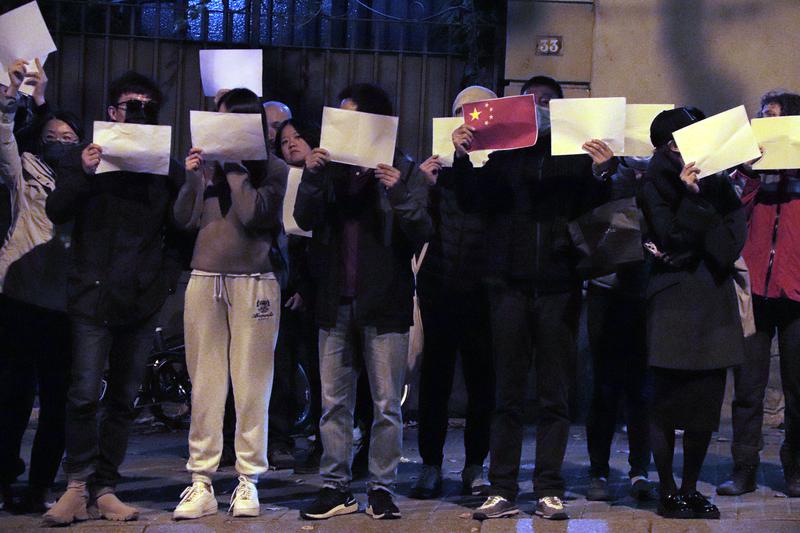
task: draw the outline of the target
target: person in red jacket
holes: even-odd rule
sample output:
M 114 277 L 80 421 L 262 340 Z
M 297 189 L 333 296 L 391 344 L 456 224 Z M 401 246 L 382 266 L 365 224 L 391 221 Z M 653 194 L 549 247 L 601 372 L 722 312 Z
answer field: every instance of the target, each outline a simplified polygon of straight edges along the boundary
M 748 338 L 744 364 L 735 371 L 735 396 L 732 407 L 733 433 L 732 451 L 734 466 L 731 478 L 716 489 L 719 495 L 737 495 L 757 490 L 756 475 L 762 442 L 763 401 L 769 374 L 771 340 L 777 329 L 781 362 L 781 375 L 786 404 L 785 415 L 785 438 L 780 454 L 786 485 L 786 495 L 800 498 L 800 173 L 798 169 L 756 172 L 746 164 L 734 173 L 734 179 L 743 187 L 741 198 L 748 211 L 749 228 L 747 240 L 742 254 L 750 274 L 756 330 L 756 334 Z M 800 95 L 784 92 L 769 92 L 762 97 L 759 117 L 800 115 Z

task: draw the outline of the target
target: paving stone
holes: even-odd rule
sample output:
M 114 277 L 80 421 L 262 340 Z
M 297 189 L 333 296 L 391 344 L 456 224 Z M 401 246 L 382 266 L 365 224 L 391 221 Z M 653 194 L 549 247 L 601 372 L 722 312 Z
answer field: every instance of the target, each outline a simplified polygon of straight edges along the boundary
M 675 520 L 669 521 L 664 520 L 653 523 L 651 533 L 797 533 L 800 529 L 799 522 L 770 520 L 763 521 L 753 520 Z
M 460 471 L 463 466 L 463 428 L 450 429 L 445 448 L 443 499 L 415 500 L 406 497 L 422 463 L 416 450 L 416 428 L 405 431 L 405 460 L 400 466 L 396 500 L 405 518 L 397 521 L 376 521 L 361 513 L 319 522 L 302 521 L 297 510 L 313 500 L 322 483 L 319 475 L 297 476 L 290 471 L 269 472 L 258 485 L 263 514 L 254 519 L 235 519 L 226 514 L 230 495 L 236 484 L 236 472 L 231 468 L 222 468 L 215 477 L 214 484 L 219 503 L 219 513 L 196 521 L 173 522 L 171 513 L 190 478 L 185 468 L 187 431 L 159 431 L 137 425 L 131 439 L 128 458 L 123 466 L 124 481 L 118 487 L 119 497 L 141 509 L 140 521 L 125 524 L 91 521 L 76 525 L 69 531 L 108 533 L 114 532 L 149 533 L 263 532 L 276 533 L 430 532 L 483 533 L 525 532 L 540 533 L 582 532 L 601 533 L 631 532 L 658 533 L 738 533 L 753 532 L 800 533 L 800 499 L 783 498 L 783 479 L 777 455 L 783 433 L 767 428 L 758 480 L 760 485 L 756 492 L 738 497 L 718 497 L 714 487 L 731 473 L 730 442 L 730 429 L 729 421 L 724 421 L 721 431 L 713 441 L 697 487 L 720 507 L 721 521 L 669 521 L 656 516 L 656 502 L 639 503 L 628 495 L 627 452 L 627 439 L 625 433 L 617 433 L 612 444 L 610 486 L 614 502 L 588 502 L 585 498 L 588 483 L 586 445 L 583 429 L 577 425 L 571 428 L 563 474 L 568 488 L 566 503 L 572 519 L 567 522 L 553 522 L 530 516 L 535 507 L 531 481 L 534 452 L 534 428 L 526 428 L 522 454 L 519 506 L 523 512 L 515 519 L 492 520 L 481 523 L 471 519 L 472 511 L 483 502 L 483 497 L 461 496 Z M 0 511 L 0 533 L 39 531 L 40 516 L 13 516 Z M 353 482 L 352 489 L 363 509 L 367 506 L 365 480 Z M 680 438 L 676 450 L 675 475 L 679 484 L 682 464 Z M 29 429 L 25 436 L 23 456 L 30 454 L 32 433 Z M 656 481 L 657 475 L 651 469 L 650 478 Z

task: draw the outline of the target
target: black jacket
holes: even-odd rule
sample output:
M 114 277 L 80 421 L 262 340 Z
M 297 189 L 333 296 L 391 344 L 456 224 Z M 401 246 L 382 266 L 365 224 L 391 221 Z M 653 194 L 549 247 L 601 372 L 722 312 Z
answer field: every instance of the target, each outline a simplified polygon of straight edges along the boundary
M 682 167 L 679 162 L 658 151 L 651 161 L 642 190 L 641 205 L 651 233 L 650 237 L 661 253 L 667 254 L 668 260 L 654 260 L 647 290 L 647 334 L 650 366 L 663 368 L 689 370 L 717 369 L 741 364 L 743 356 L 743 335 L 733 280 L 734 262 L 738 259 L 746 238 L 745 217 L 738 198 L 726 175 L 720 173 L 700 180 L 700 194 L 689 193 L 679 176 Z
M 486 271 L 487 258 L 485 248 L 484 220 L 481 214 L 466 213 L 460 208 L 455 188 L 455 174 L 451 168 L 445 168 L 440 171 L 436 185 L 430 187 L 430 210 L 434 228 L 434 232 L 418 276 L 418 289 L 420 293 L 436 290 L 463 292 L 473 291 L 479 288 Z
M 173 290 L 180 272 L 180 258 L 176 247 L 180 239 L 172 220 L 172 206 L 184 179 L 184 169 L 176 162 L 171 160 L 169 176 L 163 176 L 126 172 L 113 172 L 96 175 L 86 175 L 81 168 L 80 150 L 76 150 L 61 162 L 58 188 L 48 196 L 46 207 L 47 215 L 56 225 L 75 220 L 71 242 L 71 261 L 68 277 L 68 312 L 101 325 L 116 326 L 136 323 L 159 310 L 169 292 Z
M 412 323 L 413 276 L 411 270 L 411 257 L 432 234 L 432 224 L 427 208 L 427 186 L 414 161 L 397 155 L 394 164 L 402 173 L 400 181 L 387 192 L 377 179 L 370 181 L 360 195 L 361 202 L 357 207 L 359 226 L 355 322 L 361 326 L 373 326 L 384 330 L 399 331 L 407 329 Z M 342 256 L 341 245 L 344 211 L 343 199 L 337 199 L 335 183 L 348 178 L 352 167 L 331 162 L 320 174 L 304 172 L 295 204 L 294 216 L 300 228 L 313 231 L 310 256 L 311 271 L 316 278 L 316 320 L 322 328 L 334 327 L 342 288 Z
M 535 293 L 553 293 L 573 290 L 579 281 L 575 268 L 577 256 L 568 233 L 567 222 L 605 201 L 607 186 L 592 175 L 592 162 L 589 156 L 550 156 L 550 137 L 543 137 L 531 148 L 493 152 L 484 167 L 475 169 L 467 157 L 456 158 L 453 169 L 461 206 L 466 211 L 483 212 L 485 219 L 486 253 L 488 258 L 487 277 L 503 280 Z

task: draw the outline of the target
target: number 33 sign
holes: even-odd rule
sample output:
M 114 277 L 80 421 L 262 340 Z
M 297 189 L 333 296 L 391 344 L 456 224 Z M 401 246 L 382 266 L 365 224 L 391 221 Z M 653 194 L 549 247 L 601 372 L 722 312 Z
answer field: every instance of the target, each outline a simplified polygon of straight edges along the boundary
M 538 36 L 537 39 L 536 55 L 561 55 L 562 53 L 563 41 L 561 36 Z

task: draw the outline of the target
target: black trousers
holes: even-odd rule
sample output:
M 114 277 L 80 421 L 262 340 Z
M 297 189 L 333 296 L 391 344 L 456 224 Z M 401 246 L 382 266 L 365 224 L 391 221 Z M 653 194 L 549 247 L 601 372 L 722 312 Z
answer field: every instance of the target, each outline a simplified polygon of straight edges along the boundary
M 70 317 L 73 346 L 72 371 L 67 400 L 66 441 L 66 457 L 64 467 L 68 480 L 88 481 L 96 491 L 114 488 L 120 479 L 119 468 L 125 456 L 131 424 L 136 414 L 134 403 L 145 372 L 145 365 L 153 347 L 153 338 L 158 313 L 136 324 L 114 327 L 104 326 L 75 317 Z M 108 361 L 108 385 L 102 406 L 99 399 L 106 363 Z
M 303 365 L 311 386 L 311 402 L 310 417 L 312 421 L 314 433 L 319 437 L 319 419 L 321 415 L 321 398 L 317 334 L 318 330 L 312 316 L 303 311 L 292 311 L 283 309 L 275 353 L 275 372 L 269 414 L 269 435 L 268 439 L 270 450 L 276 446 L 291 449 L 293 444 L 291 433 L 294 422 L 294 415 L 298 407 L 295 401 L 295 369 L 298 363 Z M 317 442 L 322 443 L 318 437 Z
M 465 465 L 482 465 L 489 451 L 491 418 L 494 402 L 494 378 L 491 351 L 488 304 L 483 290 L 468 292 L 446 292 L 434 289 L 419 294 L 425 340 L 421 371 L 419 397 L 419 422 L 418 443 L 421 456 L 425 465 L 441 466 L 448 422 L 448 405 L 453 383 L 457 354 L 460 353 L 468 401 L 464 439 L 465 453 Z
M 590 476 L 595 477 L 609 477 L 610 451 L 616 428 L 620 399 L 624 398 L 625 412 L 628 429 L 630 477 L 647 475 L 650 457 L 648 406 L 652 388 L 648 370 L 645 333 L 646 313 L 646 300 L 623 295 L 612 289 L 589 285 L 587 300 L 587 320 L 589 341 L 593 363 L 593 396 L 586 424 L 588 449 L 590 461 Z
M 762 447 L 763 400 L 769 377 L 770 353 L 772 338 L 777 330 L 780 354 L 782 383 L 785 399 L 785 438 L 781 453 L 782 459 L 800 466 L 800 303 L 792 300 L 765 298 L 753 295 L 756 334 L 746 339 L 746 351 L 744 364 L 734 370 L 735 397 L 732 407 L 732 416 L 734 437 L 732 448 L 734 462 L 753 465 L 759 464 L 759 452 Z
M 518 478 L 523 437 L 523 409 L 526 396 L 528 372 L 532 361 L 535 369 L 538 404 L 538 422 L 536 434 L 536 459 L 533 480 L 535 497 L 556 496 L 563 497 L 565 486 L 561 471 L 569 435 L 569 392 L 575 369 L 577 326 L 580 307 L 580 293 L 577 286 L 573 292 L 532 296 L 516 288 L 501 283 L 491 285 L 489 291 L 491 332 L 496 376 L 496 400 L 491 429 L 491 458 L 489 476 L 493 493 L 514 501 L 518 492 Z
M 31 415 L 35 396 L 38 390 L 40 408 L 37 428 L 31 453 L 29 484 L 34 487 L 45 489 L 51 486 L 57 474 L 64 451 L 65 431 L 65 407 L 70 370 L 70 341 L 69 320 L 64 312 L 53 311 L 0 297 L 0 316 L 2 347 L 0 354 L 0 448 L 0 484 L 11 484 L 24 469 L 24 464 L 20 458 L 21 443 Z

